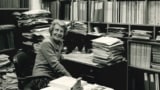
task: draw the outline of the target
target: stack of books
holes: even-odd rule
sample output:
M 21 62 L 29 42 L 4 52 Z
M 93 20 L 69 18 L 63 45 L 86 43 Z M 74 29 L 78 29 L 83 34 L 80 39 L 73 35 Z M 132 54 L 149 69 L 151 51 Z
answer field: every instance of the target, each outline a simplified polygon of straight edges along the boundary
M 148 40 L 152 38 L 152 31 L 142 30 L 132 30 L 131 35 L 132 38 L 141 39 L 148 39 Z
M 94 62 L 104 65 L 111 65 L 116 62 L 122 61 L 123 57 L 124 48 L 123 45 L 123 41 L 119 40 L 121 39 L 105 36 L 103 37 L 102 37 L 92 40 L 93 44 L 92 42 L 93 50 L 92 48 L 93 52 L 93 62 Z
M 151 68 L 157 69 L 160 70 L 160 47 L 158 45 L 154 45 L 153 47 L 152 45 L 152 57 Z

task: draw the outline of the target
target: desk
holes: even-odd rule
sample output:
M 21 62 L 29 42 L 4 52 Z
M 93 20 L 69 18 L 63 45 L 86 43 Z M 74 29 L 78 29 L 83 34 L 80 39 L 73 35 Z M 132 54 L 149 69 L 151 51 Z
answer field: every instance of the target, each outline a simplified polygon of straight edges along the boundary
M 63 54 L 64 58 L 64 61 L 63 59 L 62 63 L 66 68 L 73 76 L 77 78 L 78 77 L 82 77 L 82 79 L 83 79 L 90 83 L 98 83 L 98 84 L 114 88 L 116 90 L 127 90 L 127 64 L 126 62 L 122 62 L 115 64 L 111 66 L 103 66 L 99 65 L 96 63 L 92 62 L 92 54 L 75 53 L 70 53 L 72 54 Z
M 90 66 L 99 68 L 103 68 L 104 67 L 98 64 L 99 63 L 95 63 L 91 60 L 93 59 L 93 54 L 77 53 L 73 53 L 69 54 L 63 54 L 64 60 L 66 60 L 79 63 Z

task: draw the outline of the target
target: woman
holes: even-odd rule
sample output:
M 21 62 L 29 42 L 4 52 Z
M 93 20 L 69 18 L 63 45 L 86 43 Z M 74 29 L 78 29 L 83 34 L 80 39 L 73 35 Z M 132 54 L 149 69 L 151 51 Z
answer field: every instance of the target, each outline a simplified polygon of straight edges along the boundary
M 64 22 L 58 20 L 54 20 L 51 25 L 49 29 L 50 37 L 51 38 L 46 39 L 41 43 L 40 47 L 36 56 L 35 64 L 33 70 L 33 76 L 37 76 L 38 78 L 33 79 L 27 86 L 26 90 L 38 90 L 42 88 L 46 87 L 50 80 L 52 80 L 61 76 L 67 75 L 65 76 L 71 76 L 69 72 L 61 65 L 59 61 L 61 58 L 61 51 L 63 47 L 63 38 L 67 28 Z M 32 89 L 28 89 L 29 86 Z

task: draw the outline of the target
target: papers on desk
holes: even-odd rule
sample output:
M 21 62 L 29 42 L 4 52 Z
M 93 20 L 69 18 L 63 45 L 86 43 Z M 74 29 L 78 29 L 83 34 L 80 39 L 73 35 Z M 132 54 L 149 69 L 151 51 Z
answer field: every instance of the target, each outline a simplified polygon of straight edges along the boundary
M 62 76 L 64 77 L 61 77 L 57 79 L 53 80 L 49 82 L 48 86 L 49 86 L 53 87 L 51 86 L 59 88 L 63 88 L 63 90 L 70 90 L 74 87 L 78 87 L 75 85 L 79 83 L 77 83 L 78 81 L 79 80 L 81 85 L 78 86 L 80 87 L 82 85 L 83 86 L 87 84 L 87 82 L 80 79 L 78 79 L 72 77 L 66 76 Z
M 98 64 L 99 63 L 95 63 L 91 60 L 93 60 L 93 54 L 79 53 L 72 53 L 68 54 L 63 54 L 63 56 L 65 60 L 69 60 L 75 62 L 81 63 L 93 66 L 97 66 Z
M 106 36 L 104 37 L 102 37 L 92 40 L 93 44 L 92 42 L 93 50 L 92 48 L 93 54 L 93 62 L 98 63 L 104 65 L 112 65 L 112 63 L 114 64 L 116 62 L 122 61 L 123 57 L 122 55 L 123 55 L 124 50 L 123 43 L 120 39 Z
M 48 86 L 50 86 L 42 89 L 40 90 L 114 90 L 114 89 L 107 87 L 96 84 L 90 84 L 83 80 L 81 80 L 81 78 L 76 79 L 76 78 L 71 77 L 67 76 L 63 76 L 59 78 L 51 81 L 50 82 Z
M 88 84 L 84 86 L 83 89 L 84 90 L 113 90 L 115 89 L 103 86 L 96 84 Z

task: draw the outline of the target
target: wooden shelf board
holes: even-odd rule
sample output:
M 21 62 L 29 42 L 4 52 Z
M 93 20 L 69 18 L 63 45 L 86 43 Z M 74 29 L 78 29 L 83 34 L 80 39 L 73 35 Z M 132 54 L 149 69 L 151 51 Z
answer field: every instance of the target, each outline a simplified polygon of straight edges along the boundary
M 128 65 L 130 69 L 131 68 L 144 71 L 155 72 L 160 73 L 160 70 L 151 68 L 142 68 L 134 66 Z
M 29 8 L 0 8 L 0 10 L 29 10 Z

